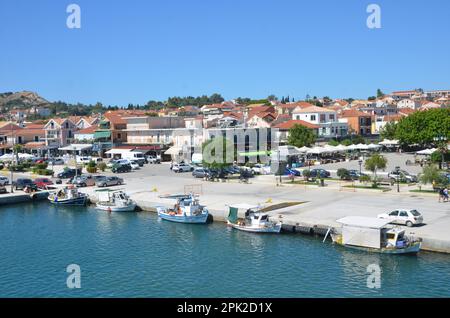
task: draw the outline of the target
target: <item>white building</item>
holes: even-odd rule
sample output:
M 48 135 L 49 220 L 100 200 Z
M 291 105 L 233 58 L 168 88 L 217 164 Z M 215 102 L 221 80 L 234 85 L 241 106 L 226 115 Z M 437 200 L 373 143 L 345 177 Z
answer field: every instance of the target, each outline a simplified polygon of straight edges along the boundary
M 309 123 L 319 126 L 318 132 L 318 136 L 321 137 L 330 138 L 340 136 L 346 136 L 348 133 L 348 124 L 345 122 L 341 122 L 338 120 L 338 116 L 337 112 L 333 110 L 315 106 L 311 106 L 303 109 L 297 109 L 293 112 L 292 117 L 293 120 L 302 120 Z
M 401 109 L 402 108 L 408 108 L 413 109 L 415 110 L 420 108 L 421 107 L 421 103 L 418 101 L 410 99 L 401 99 L 397 104 L 397 108 Z

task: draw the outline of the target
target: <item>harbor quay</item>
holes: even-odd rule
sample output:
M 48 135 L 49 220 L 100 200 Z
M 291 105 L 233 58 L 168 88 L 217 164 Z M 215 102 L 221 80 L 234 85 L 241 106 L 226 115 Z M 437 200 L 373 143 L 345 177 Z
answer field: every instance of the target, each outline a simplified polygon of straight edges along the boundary
M 401 185 L 399 193 L 392 191 L 386 192 L 375 190 L 345 188 L 340 181 L 328 180 L 325 187 L 294 184 L 284 177 L 280 185 L 279 178 L 272 175 L 260 176 L 251 179 L 248 185 L 237 180 L 229 180 L 225 182 L 212 182 L 194 178 L 190 173 L 173 173 L 167 164 L 147 165 L 136 171 L 118 175 L 124 179 L 124 184 L 109 189 L 124 189 L 136 203 L 138 207 L 144 211 L 156 212 L 156 206 L 173 207 L 174 201 L 162 198 L 169 194 L 194 192 L 200 194 L 200 203 L 207 207 L 215 222 L 225 222 L 228 214 L 228 204 L 245 203 L 268 207 L 271 218 L 283 221 L 283 231 L 324 236 L 329 228 L 338 226 L 337 219 L 351 215 L 372 217 L 399 208 L 418 209 L 424 216 L 424 225 L 406 228 L 407 234 L 423 240 L 422 249 L 428 251 L 450 253 L 450 203 L 438 202 L 437 194 L 417 193 L 409 192 L 410 185 Z M 97 201 L 96 187 L 80 188 L 80 191 L 88 194 L 92 202 Z

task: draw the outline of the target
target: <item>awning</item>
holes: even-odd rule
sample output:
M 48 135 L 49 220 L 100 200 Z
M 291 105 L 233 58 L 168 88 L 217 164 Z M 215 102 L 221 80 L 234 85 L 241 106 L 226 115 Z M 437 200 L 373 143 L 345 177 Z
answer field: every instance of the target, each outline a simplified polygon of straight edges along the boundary
M 109 131 L 95 131 L 94 135 L 94 139 L 100 139 L 111 138 L 111 131 L 107 130 Z
M 252 157 L 261 156 L 266 156 L 270 155 L 271 152 L 269 151 L 255 151 L 251 152 L 241 152 L 237 154 L 240 156 Z
M 91 149 L 93 145 L 91 144 L 72 144 L 65 147 L 59 148 L 57 149 L 64 151 L 81 151 Z
M 173 146 L 171 147 L 167 150 L 164 153 L 164 154 L 169 155 L 179 155 L 179 154 L 182 150 L 182 148 L 180 147 Z

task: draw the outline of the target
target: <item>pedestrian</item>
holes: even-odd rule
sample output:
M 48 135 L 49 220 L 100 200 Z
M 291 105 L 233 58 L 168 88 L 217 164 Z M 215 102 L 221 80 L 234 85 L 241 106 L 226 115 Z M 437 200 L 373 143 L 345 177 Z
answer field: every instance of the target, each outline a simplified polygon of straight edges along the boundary
M 441 199 L 443 202 L 444 196 L 444 190 L 443 188 L 439 188 L 439 197 L 438 202 L 441 202 Z
M 448 202 L 449 200 L 448 189 L 446 186 L 443 191 L 443 196 L 444 194 L 443 201 L 444 202 Z
M 170 170 L 174 169 L 173 168 L 173 161 L 172 159 L 170 166 Z

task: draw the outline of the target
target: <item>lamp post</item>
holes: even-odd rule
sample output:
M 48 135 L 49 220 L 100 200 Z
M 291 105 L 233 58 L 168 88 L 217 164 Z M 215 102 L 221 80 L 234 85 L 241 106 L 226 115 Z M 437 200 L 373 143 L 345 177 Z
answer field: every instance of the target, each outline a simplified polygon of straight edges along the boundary
M 359 173 L 361 177 L 362 169 L 362 165 L 363 161 L 360 159 L 358 160 L 359 168 Z
M 281 163 L 281 159 L 280 161 L 281 153 L 280 155 L 281 151 L 280 149 L 277 150 L 278 158 L 278 162 L 279 182 L 280 186 L 282 182 L 282 178 Z
M 440 169 L 443 169 L 444 165 L 444 150 L 443 150 L 446 145 L 447 138 L 443 135 L 439 135 L 433 138 L 433 139 L 436 143 L 439 149 L 442 145 L 442 147 L 440 150 L 441 154 L 441 158 Z
M 401 167 L 397 166 L 395 168 L 396 173 L 397 185 L 397 192 L 400 192 L 399 186 L 400 182 L 400 168 Z

